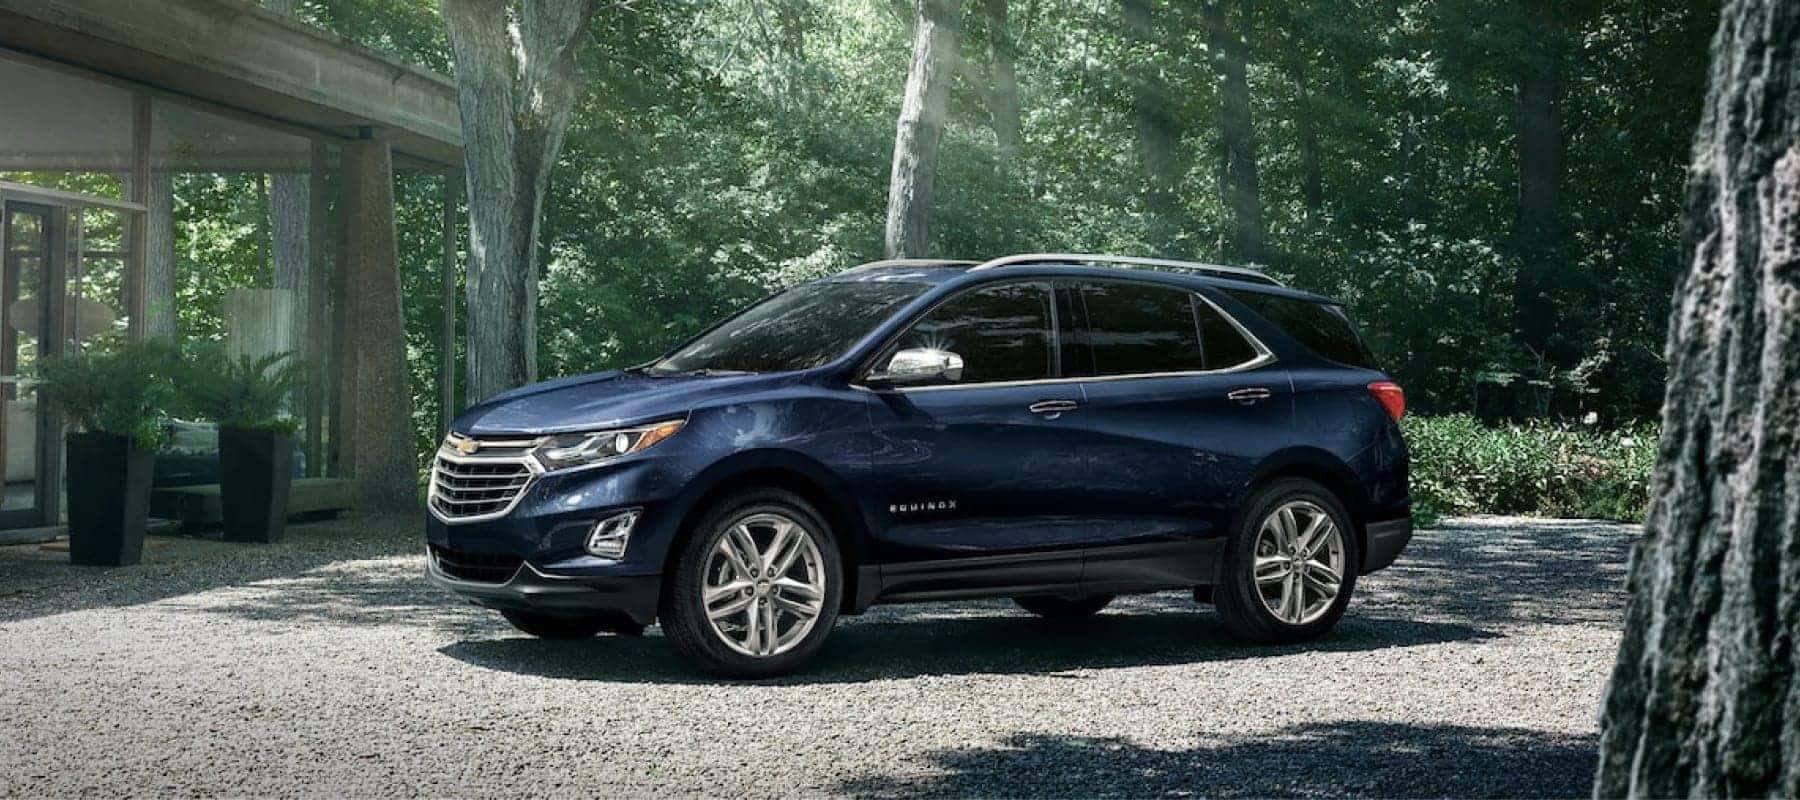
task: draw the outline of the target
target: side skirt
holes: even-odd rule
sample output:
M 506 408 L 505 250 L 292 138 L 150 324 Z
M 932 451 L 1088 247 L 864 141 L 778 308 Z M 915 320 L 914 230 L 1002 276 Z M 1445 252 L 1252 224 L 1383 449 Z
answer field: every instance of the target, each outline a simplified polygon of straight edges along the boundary
M 852 614 L 878 604 L 1037 595 L 1126 594 L 1192 588 L 1215 583 L 1225 541 L 1222 537 L 1119 545 L 1085 549 L 860 566 L 856 593 Z

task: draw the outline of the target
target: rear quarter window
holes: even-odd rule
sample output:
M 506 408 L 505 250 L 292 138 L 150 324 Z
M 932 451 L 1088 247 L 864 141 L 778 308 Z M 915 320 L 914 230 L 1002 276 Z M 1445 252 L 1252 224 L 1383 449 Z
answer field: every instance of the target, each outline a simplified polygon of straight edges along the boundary
M 1227 291 L 1229 295 L 1269 321 L 1321 357 L 1343 365 L 1374 370 L 1380 368 L 1371 351 L 1340 306 L 1307 300 L 1246 291 Z

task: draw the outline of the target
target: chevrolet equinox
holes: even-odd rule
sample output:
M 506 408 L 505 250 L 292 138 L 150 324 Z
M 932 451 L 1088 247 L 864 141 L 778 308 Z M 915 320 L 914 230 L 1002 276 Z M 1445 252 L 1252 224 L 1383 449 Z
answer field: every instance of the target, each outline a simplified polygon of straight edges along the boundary
M 767 676 L 795 670 L 820 649 L 837 618 L 882 603 L 1010 596 L 1026 612 L 1058 620 L 1095 615 L 1117 595 L 1184 589 L 1215 606 L 1228 633 L 1250 642 L 1297 642 L 1323 635 L 1341 618 L 1359 576 L 1389 566 L 1411 538 L 1407 451 L 1398 425 L 1405 403 L 1337 302 L 1287 287 L 1253 269 L 1110 256 L 1038 254 L 971 262 L 907 260 L 873 263 L 770 296 L 643 366 L 534 384 L 490 398 L 457 417 L 433 460 L 427 518 L 428 579 L 541 638 L 578 638 L 604 631 L 637 634 L 654 622 L 701 669 L 729 676 Z

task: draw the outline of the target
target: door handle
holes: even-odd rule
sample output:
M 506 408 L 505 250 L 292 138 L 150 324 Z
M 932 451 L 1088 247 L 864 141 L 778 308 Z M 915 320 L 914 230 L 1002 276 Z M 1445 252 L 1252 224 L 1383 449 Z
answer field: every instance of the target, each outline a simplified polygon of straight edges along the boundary
M 1227 398 L 1231 401 L 1246 405 L 1254 404 L 1259 401 L 1267 399 L 1272 396 L 1272 391 L 1265 387 L 1246 387 L 1233 390 L 1227 393 Z
M 1034 403 L 1028 407 L 1029 413 L 1047 415 L 1054 417 L 1063 413 L 1075 411 L 1080 405 L 1074 400 L 1045 400 Z

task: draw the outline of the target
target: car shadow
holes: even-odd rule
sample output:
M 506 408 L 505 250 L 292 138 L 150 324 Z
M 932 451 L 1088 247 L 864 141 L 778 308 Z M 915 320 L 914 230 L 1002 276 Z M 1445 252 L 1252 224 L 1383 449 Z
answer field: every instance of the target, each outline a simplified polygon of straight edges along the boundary
M 1281 797 L 1310 796 L 1408 798 L 1465 797 L 1588 797 L 1597 761 L 1597 742 L 1593 735 L 1572 736 L 1515 728 L 1352 721 L 1295 725 L 1267 736 L 1183 749 L 1152 749 L 1122 738 L 1020 733 L 995 746 L 950 749 L 924 754 L 928 774 L 864 775 L 845 780 L 836 791 L 854 797 L 1006 796 L 1024 798 L 1055 797 Z
M 1145 613 L 1106 613 L 1073 623 L 1042 620 L 1018 612 L 934 613 L 938 607 L 925 606 L 910 611 L 881 608 L 882 614 L 841 620 L 819 655 L 799 673 L 764 682 L 775 685 L 845 683 L 926 676 L 993 674 L 1053 674 L 1093 669 L 1226 661 L 1302 652 L 1356 652 L 1492 638 L 1491 633 L 1469 625 L 1350 615 L 1326 638 L 1293 646 L 1253 646 L 1230 639 L 1215 616 L 1197 607 L 1182 611 L 1154 608 Z M 480 668 L 559 679 L 610 682 L 715 683 L 720 681 L 698 672 L 662 636 L 635 637 L 605 636 L 575 642 L 517 638 L 464 640 L 441 647 L 439 653 Z

